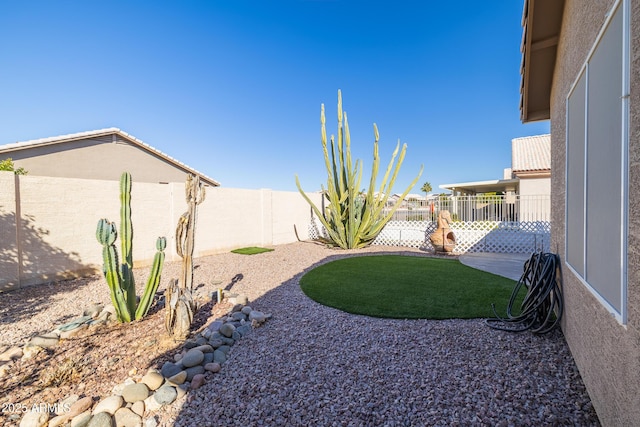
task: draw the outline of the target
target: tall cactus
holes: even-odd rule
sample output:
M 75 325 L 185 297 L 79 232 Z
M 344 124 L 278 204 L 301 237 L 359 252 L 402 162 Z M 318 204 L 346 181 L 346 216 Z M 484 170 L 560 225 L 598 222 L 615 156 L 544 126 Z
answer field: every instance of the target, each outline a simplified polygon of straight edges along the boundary
M 331 145 L 331 156 L 328 151 L 325 121 L 324 103 L 321 107 L 321 138 L 327 175 L 327 188 L 322 187 L 323 193 L 330 203 L 323 213 L 304 192 L 296 174 L 296 185 L 301 194 L 310 205 L 329 234 L 331 243 L 344 249 L 361 248 L 372 243 L 401 204 L 404 198 L 415 185 L 422 174 L 423 167 L 392 208 L 386 215 L 383 213 L 400 168 L 406 153 L 406 143 L 403 146 L 394 168 L 394 163 L 400 148 L 399 140 L 388 165 L 378 193 L 374 194 L 379 165 L 378 145 L 379 135 L 377 127 L 374 122 L 374 146 L 372 171 L 368 190 L 364 195 L 359 192 L 362 175 L 362 163 L 358 159 L 353 166 L 350 149 L 351 141 L 347 117 L 347 113 L 342 111 L 342 99 L 340 89 L 338 95 L 338 122 L 337 145 L 333 135 L 330 139 Z
M 120 218 L 120 230 L 122 261 L 120 263 L 115 244 L 117 237 L 116 224 L 105 219 L 100 219 L 97 224 L 96 237 L 98 241 L 103 247 L 103 272 L 110 290 L 111 299 L 116 311 L 116 316 L 120 322 L 129 322 L 134 319 L 138 320 L 146 315 L 159 285 L 165 255 L 166 241 L 165 237 L 159 237 L 156 242 L 156 252 L 149 277 L 139 304 L 137 302 L 133 268 L 132 246 L 133 232 L 131 217 L 131 175 L 125 171 L 120 178 L 120 199 L 121 203 Z
M 185 198 L 189 210 L 181 215 L 176 230 L 176 250 L 179 256 L 183 259 L 181 281 L 181 287 L 193 291 L 193 261 L 194 241 L 197 211 L 197 206 L 204 201 L 206 193 L 204 187 L 200 181 L 199 176 L 188 175 L 185 185 Z

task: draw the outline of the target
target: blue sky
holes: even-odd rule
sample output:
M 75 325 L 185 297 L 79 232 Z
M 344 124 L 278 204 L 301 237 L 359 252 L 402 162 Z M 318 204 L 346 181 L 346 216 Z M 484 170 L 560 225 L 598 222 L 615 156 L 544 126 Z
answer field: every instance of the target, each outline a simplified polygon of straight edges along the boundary
M 549 132 L 549 122 L 522 125 L 519 119 L 520 52 L 522 0 L 498 0 L 489 2 L 298 0 L 276 1 L 197 1 L 155 2 L 133 1 L 0 1 L 0 144 L 111 127 L 119 128 L 221 182 L 224 187 L 295 191 L 295 174 L 299 175 L 304 190 L 314 191 L 327 181 L 320 141 L 320 104 L 325 103 L 328 135 L 336 132 L 336 92 L 341 89 L 351 131 L 353 156 L 364 160 L 364 183 L 369 181 L 373 143 L 373 122 L 379 126 L 381 167 L 378 185 L 398 139 L 409 147 L 393 192 L 402 192 L 424 164 L 424 171 L 414 194 L 426 180 L 437 190 L 439 184 L 502 178 L 502 169 L 511 166 L 510 139 Z

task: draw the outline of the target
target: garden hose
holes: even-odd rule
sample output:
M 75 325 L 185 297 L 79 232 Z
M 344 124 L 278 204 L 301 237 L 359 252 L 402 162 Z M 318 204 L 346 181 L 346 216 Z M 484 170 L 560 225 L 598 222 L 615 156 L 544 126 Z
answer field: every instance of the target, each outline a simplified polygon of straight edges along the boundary
M 495 329 L 514 332 L 520 332 L 529 330 L 537 334 L 543 334 L 551 331 L 560 322 L 563 312 L 562 290 L 560 282 L 556 277 L 556 273 L 559 266 L 559 258 L 557 254 L 537 252 L 532 254 L 530 258 L 524 263 L 524 271 L 512 292 L 507 308 L 507 317 L 503 318 L 497 314 L 494 303 L 492 306 L 495 318 L 486 319 L 487 325 Z M 526 295 L 523 300 L 519 314 L 513 316 L 513 308 L 523 285 L 527 290 Z

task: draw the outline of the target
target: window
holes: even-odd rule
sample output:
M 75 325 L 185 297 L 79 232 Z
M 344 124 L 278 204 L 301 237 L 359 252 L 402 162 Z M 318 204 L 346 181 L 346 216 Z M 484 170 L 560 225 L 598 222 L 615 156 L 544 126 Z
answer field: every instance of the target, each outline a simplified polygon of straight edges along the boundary
M 627 160 L 628 144 L 627 140 L 629 79 L 628 20 L 628 0 L 617 2 L 584 67 L 567 98 L 566 179 L 566 262 L 573 271 L 598 298 L 622 323 L 626 323 L 626 242 L 628 167 Z

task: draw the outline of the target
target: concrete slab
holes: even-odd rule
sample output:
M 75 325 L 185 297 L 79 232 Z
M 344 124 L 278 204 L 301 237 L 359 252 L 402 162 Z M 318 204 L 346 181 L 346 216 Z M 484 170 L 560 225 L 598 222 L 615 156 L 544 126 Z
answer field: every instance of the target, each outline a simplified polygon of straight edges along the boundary
M 520 279 L 524 270 L 524 263 L 531 257 L 531 253 L 469 253 L 460 255 L 459 260 L 461 263 L 470 267 L 489 272 L 498 275 L 509 278 L 516 281 Z

